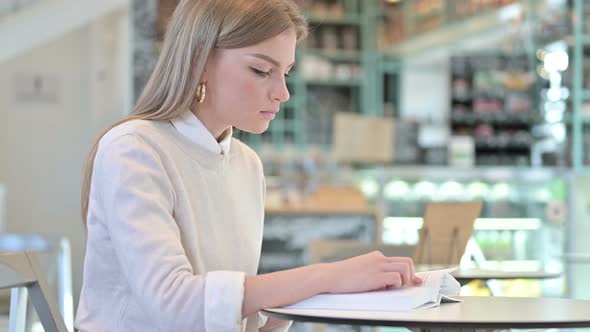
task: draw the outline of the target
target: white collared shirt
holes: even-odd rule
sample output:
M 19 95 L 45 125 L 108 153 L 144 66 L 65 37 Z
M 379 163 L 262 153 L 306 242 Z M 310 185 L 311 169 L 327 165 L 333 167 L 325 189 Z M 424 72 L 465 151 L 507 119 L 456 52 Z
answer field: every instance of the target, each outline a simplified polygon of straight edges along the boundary
M 231 127 L 222 134 L 223 138 L 221 142 L 218 142 L 213 135 L 198 118 L 198 117 L 189 110 L 187 110 L 178 117 L 170 121 L 178 131 L 195 143 L 214 153 L 228 155 L 230 151 L 231 140 L 233 132 Z

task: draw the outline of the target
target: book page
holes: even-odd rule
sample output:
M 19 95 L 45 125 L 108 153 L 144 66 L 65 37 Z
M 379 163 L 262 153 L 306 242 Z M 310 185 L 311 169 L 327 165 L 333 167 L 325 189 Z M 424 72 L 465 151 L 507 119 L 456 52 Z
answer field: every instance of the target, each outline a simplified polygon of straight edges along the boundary
M 459 283 L 449 274 L 457 268 L 452 268 L 448 269 L 438 270 L 417 273 L 423 280 L 422 285 L 395 289 L 356 293 L 336 294 L 320 294 L 285 307 L 291 309 L 339 310 L 368 311 L 405 311 L 415 309 L 421 309 L 436 306 L 443 302 L 459 302 L 448 296 L 453 295 L 458 295 L 460 288 Z M 448 291 L 443 295 L 440 291 L 446 287 Z
M 443 269 L 439 270 L 425 271 L 416 273 L 416 275 L 422 278 L 422 286 L 428 287 L 433 289 L 440 290 L 443 280 L 444 274 L 449 274 L 456 270 L 457 270 L 457 266 L 452 268 Z
M 452 296 L 460 295 L 460 291 L 461 287 L 459 282 L 450 274 L 458 268 L 456 267 L 446 269 L 420 272 L 416 273 L 417 276 L 421 277 L 423 281 L 421 286 L 437 290 L 438 299 L 436 300 L 437 304 L 449 302 L 462 302 L 458 299 L 452 298 Z
M 285 307 L 289 309 L 340 310 L 365 311 L 405 311 L 417 308 L 427 303 L 432 303 L 436 304 L 438 301 L 438 292 L 427 287 L 419 286 L 417 287 L 408 287 L 396 289 L 357 293 L 331 294 L 319 294 L 294 304 Z

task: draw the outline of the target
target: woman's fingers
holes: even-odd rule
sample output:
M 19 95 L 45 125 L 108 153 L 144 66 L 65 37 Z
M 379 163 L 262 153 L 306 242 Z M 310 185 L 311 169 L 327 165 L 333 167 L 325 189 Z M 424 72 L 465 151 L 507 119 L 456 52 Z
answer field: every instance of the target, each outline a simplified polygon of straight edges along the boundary
M 413 275 L 411 275 L 409 267 L 406 263 L 402 262 L 390 262 L 384 267 L 385 272 L 398 272 L 402 280 L 402 285 L 404 286 L 409 285 L 412 281 Z
M 413 261 L 410 257 L 388 257 L 389 260 L 393 262 L 403 262 L 407 264 L 408 264 L 410 271 L 411 275 L 415 275 L 415 267 Z
M 415 273 L 414 265 L 412 259 L 408 257 L 390 257 L 384 256 L 380 251 L 375 251 L 364 255 L 358 256 L 342 261 L 329 264 L 331 274 L 339 281 L 333 283 L 329 292 L 334 293 L 341 293 L 365 291 L 384 289 L 391 289 L 419 285 L 422 281 Z
M 396 289 L 408 286 L 419 286 L 423 280 L 420 277 L 414 276 L 411 280 L 409 284 L 404 283 L 402 273 L 395 271 L 393 272 L 386 272 L 381 274 L 378 282 L 379 284 L 377 290 Z
M 415 268 L 412 259 L 409 257 L 387 257 L 387 259 L 390 263 L 388 268 L 385 269 L 388 271 L 398 271 L 402 273 L 403 283 L 404 286 L 411 285 L 415 283 Z
M 414 275 L 413 279 L 412 280 L 412 286 L 417 286 L 421 285 L 423 280 L 422 279 L 421 277 Z
M 403 286 L 402 282 L 402 278 L 399 272 L 387 272 L 380 275 L 380 284 L 382 288 L 389 289 L 400 288 Z

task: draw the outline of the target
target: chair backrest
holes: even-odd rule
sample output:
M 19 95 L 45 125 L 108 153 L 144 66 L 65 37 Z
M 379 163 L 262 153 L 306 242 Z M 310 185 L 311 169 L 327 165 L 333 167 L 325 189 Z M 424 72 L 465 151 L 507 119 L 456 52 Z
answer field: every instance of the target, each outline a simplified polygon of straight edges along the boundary
M 36 234 L 0 233 L 0 253 L 11 252 L 20 252 L 29 251 L 37 253 L 45 279 L 50 288 L 56 295 L 57 302 L 62 317 L 69 331 L 74 331 L 74 323 L 73 293 L 71 267 L 71 252 L 69 240 L 62 236 L 52 236 L 44 234 Z M 18 301 L 11 300 L 11 308 L 14 312 L 17 307 L 19 312 L 26 312 L 27 292 L 26 288 L 17 289 L 11 291 L 11 299 L 18 298 L 24 302 L 17 305 Z M 28 325 L 37 322 L 33 312 L 26 314 L 23 324 Z
M 39 317 L 45 331 L 48 332 L 66 332 L 68 331 L 60 314 L 57 303 L 48 286 L 43 273 L 36 253 L 24 251 L 22 252 L 0 253 L 0 289 L 4 289 L 9 288 L 15 290 L 26 289 Z M 11 310 L 10 330 L 13 331 L 23 326 L 22 322 L 11 318 L 14 315 L 20 316 L 23 313 L 11 311 L 23 304 L 23 299 L 18 296 L 24 294 L 23 292 L 13 291 L 11 298 Z
M 480 214 L 482 207 L 482 201 L 476 201 L 472 202 L 428 202 L 424 215 L 424 222 L 420 232 L 419 241 L 413 257 L 415 264 L 436 265 L 447 265 L 454 266 L 459 265 L 461 258 L 464 254 L 466 246 L 473 233 L 474 225 L 476 219 Z

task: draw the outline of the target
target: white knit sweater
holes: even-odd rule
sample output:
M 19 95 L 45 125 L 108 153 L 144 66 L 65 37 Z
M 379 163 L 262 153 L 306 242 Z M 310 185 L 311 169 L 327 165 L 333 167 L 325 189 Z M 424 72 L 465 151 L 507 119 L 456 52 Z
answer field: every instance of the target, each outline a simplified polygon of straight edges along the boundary
M 215 153 L 197 144 L 167 121 L 134 120 L 115 127 L 101 139 L 94 164 L 88 214 L 88 235 L 83 284 L 75 325 L 82 331 L 101 332 L 130 331 L 208 331 L 213 332 L 256 331 L 259 323 L 255 316 L 247 320 L 241 317 L 245 275 L 255 275 L 259 261 L 263 230 L 265 186 L 261 162 L 254 151 L 236 139 L 231 139 L 229 153 Z

